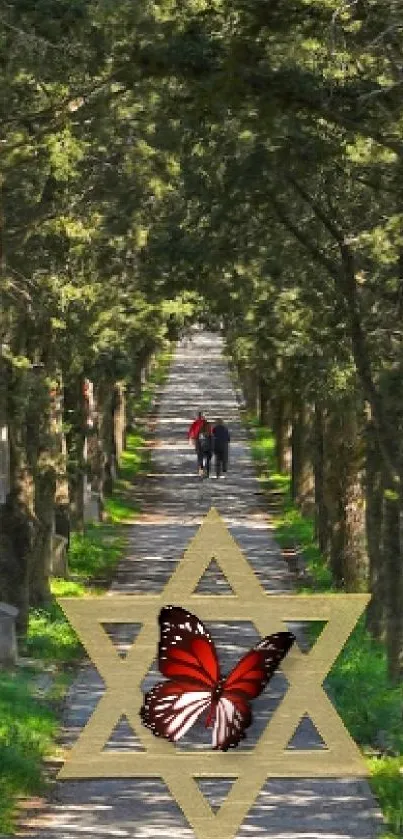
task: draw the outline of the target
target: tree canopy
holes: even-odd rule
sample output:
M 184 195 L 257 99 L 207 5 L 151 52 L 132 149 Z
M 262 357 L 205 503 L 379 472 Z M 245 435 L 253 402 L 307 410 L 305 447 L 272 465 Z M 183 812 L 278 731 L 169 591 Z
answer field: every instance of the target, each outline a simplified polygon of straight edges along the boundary
M 402 672 L 403 621 L 396 616 L 403 593 L 401 521 L 403 395 L 402 391 L 403 221 L 401 191 L 403 143 L 402 88 L 403 32 L 399 0 L 301 0 L 258 2 L 250 0 L 114 1 L 22 0 L 0 4 L 0 90 L 1 228 L 0 324 L 2 379 L 0 413 L 12 422 L 13 516 L 34 516 L 43 488 L 41 475 L 52 473 L 54 489 L 61 469 L 49 455 L 50 392 L 56 384 L 64 389 L 70 425 L 67 470 L 81 469 L 82 419 L 76 412 L 80 380 L 88 376 L 100 389 L 124 379 L 129 382 L 166 335 L 177 336 L 186 318 L 198 317 L 203 307 L 223 319 L 228 343 L 248 388 L 253 378 L 281 438 L 286 418 L 294 429 L 294 459 L 297 464 L 297 429 L 317 421 L 330 446 L 334 417 L 350 416 L 350 425 L 337 431 L 355 473 L 323 477 L 326 486 L 337 485 L 337 501 L 346 511 L 348 489 L 356 479 L 369 490 L 369 452 L 374 454 L 383 495 L 377 528 L 393 519 L 396 536 L 392 545 L 383 537 L 363 526 L 372 576 L 388 566 L 389 594 L 379 594 L 382 615 L 376 633 L 384 632 L 387 611 L 390 658 L 394 676 Z M 340 523 L 333 498 L 327 504 L 326 546 Z M 314 444 L 309 455 L 320 483 L 318 456 Z M 333 539 L 334 554 L 351 545 L 346 536 L 343 548 Z M 312 418 L 303 417 L 303 405 L 310 406 Z M 29 531 L 23 552 L 33 547 Z M 341 582 L 347 573 L 334 565 Z

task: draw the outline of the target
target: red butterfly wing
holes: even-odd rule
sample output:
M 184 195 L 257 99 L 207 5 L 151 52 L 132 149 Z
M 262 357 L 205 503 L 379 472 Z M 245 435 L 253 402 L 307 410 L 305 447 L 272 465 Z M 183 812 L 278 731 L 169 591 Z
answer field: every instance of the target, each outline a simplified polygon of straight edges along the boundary
M 222 694 L 215 706 L 215 718 L 213 728 L 213 748 L 225 751 L 229 748 L 237 746 L 241 739 L 245 737 L 245 730 L 250 726 L 252 719 L 250 701 L 258 696 L 264 689 L 280 663 L 291 647 L 295 640 L 295 636 L 287 631 L 271 635 L 264 639 L 243 657 L 225 680 Z
M 237 693 L 249 700 L 257 697 L 264 689 L 285 656 L 295 641 L 295 636 L 289 632 L 280 632 L 267 637 L 260 642 L 241 659 L 224 681 L 224 694 L 228 691 Z
M 214 688 L 220 677 L 219 665 L 214 644 L 206 628 L 196 616 L 178 606 L 167 606 L 162 609 L 159 616 L 161 636 L 159 647 L 158 667 L 163 675 L 176 681 L 191 680 L 200 688 Z
M 195 615 L 178 606 L 167 606 L 162 609 L 159 616 L 160 636 L 158 655 L 158 665 L 162 674 L 169 679 L 165 682 L 160 682 L 146 694 L 140 713 L 143 722 L 157 736 L 162 736 L 175 741 L 182 737 L 204 711 L 211 708 L 212 693 L 218 682 L 220 675 L 218 660 L 213 642 L 206 628 Z

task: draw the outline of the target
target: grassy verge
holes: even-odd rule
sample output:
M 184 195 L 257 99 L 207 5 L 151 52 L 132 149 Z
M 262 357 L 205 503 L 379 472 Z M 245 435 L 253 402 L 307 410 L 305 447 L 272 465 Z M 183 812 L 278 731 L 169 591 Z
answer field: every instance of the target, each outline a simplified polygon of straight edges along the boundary
M 347 728 L 357 743 L 361 746 L 371 772 L 370 784 L 382 808 L 389 832 L 383 834 L 382 839 L 396 839 L 403 836 L 403 739 L 402 714 L 403 687 L 392 687 L 388 680 L 386 655 L 382 645 L 374 641 L 366 630 L 361 618 L 325 681 L 325 686 Z M 248 424 L 253 431 L 252 452 L 259 469 L 260 480 L 269 497 L 271 493 L 281 498 L 281 503 L 272 516 L 275 537 L 283 549 L 297 547 L 303 556 L 312 582 L 299 591 L 334 591 L 332 576 L 314 538 L 314 525 L 312 520 L 302 516 L 290 499 L 290 476 L 277 473 L 274 452 L 274 439 L 270 430 L 259 426 L 249 419 Z
M 74 675 L 74 666 L 83 656 L 82 646 L 54 599 L 46 609 L 32 610 L 24 654 L 27 663 L 11 672 L 0 672 L 0 834 L 11 834 L 15 827 L 18 798 L 40 794 L 46 789 L 45 760 L 55 753 L 60 703 Z M 139 507 L 133 499 L 131 488 L 133 480 L 149 468 L 149 453 L 145 446 L 145 424 L 143 418 L 149 413 L 156 387 L 164 381 L 170 363 L 170 354 L 161 356 L 140 397 L 131 407 L 137 421 L 127 437 L 127 447 L 120 462 L 119 477 L 115 484 L 113 496 L 106 500 L 107 521 L 101 523 L 87 524 L 83 534 L 72 534 L 69 556 L 70 580 L 53 579 L 50 585 L 54 598 L 64 596 L 79 596 L 104 592 L 125 549 L 124 525 L 133 520 L 139 512 Z

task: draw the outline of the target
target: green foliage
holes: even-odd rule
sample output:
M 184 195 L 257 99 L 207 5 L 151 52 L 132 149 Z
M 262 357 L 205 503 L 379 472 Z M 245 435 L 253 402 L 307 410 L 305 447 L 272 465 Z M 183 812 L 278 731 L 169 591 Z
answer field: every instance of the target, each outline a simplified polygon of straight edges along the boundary
M 132 433 L 128 435 L 127 442 L 127 449 L 123 454 L 119 466 L 119 474 L 123 480 L 129 480 L 133 474 L 135 474 L 139 472 L 144 462 L 144 447 L 145 441 L 141 434 L 137 433 Z M 143 405 L 147 403 L 150 396 L 146 393 L 140 404 L 140 410 L 143 410 Z
M 403 698 L 403 687 L 392 687 L 388 679 L 385 651 L 381 644 L 375 642 L 365 628 L 365 621 L 361 619 L 334 665 L 327 681 L 330 693 L 342 718 L 355 740 L 364 747 L 376 747 L 376 736 L 382 731 L 388 748 L 399 753 L 403 753 L 403 733 L 401 725 L 401 710 Z
M 124 545 L 122 538 L 113 534 L 113 530 L 106 525 L 100 524 L 87 524 L 85 534 L 72 533 L 69 555 L 69 571 L 73 578 L 87 582 L 91 579 L 101 579 L 108 575 L 115 566 L 122 553 Z
M 113 524 L 125 523 L 132 520 L 134 513 L 138 511 L 138 509 L 135 505 L 131 505 L 118 497 L 113 496 L 105 500 L 105 509 L 109 521 Z
M 298 546 L 303 546 L 302 553 L 308 568 L 315 580 L 315 589 L 319 591 L 335 591 L 332 581 L 331 573 L 318 548 L 315 539 L 313 521 L 307 517 L 303 517 L 290 501 L 285 504 L 282 514 L 276 520 L 277 529 L 276 536 L 281 547 Z M 281 486 L 281 481 L 277 483 L 275 474 L 273 480 L 276 487 Z
M 379 839 L 399 839 L 403 834 L 403 762 L 402 758 L 372 758 L 368 760 L 371 771 L 370 784 L 374 793 L 380 801 L 387 822 L 392 832 L 382 835 Z
M 55 602 L 45 608 L 31 611 L 29 621 L 28 634 L 26 639 L 24 652 L 31 657 L 43 660 L 64 662 L 77 660 L 82 654 L 81 644 L 57 603 Z M 72 591 L 70 586 L 68 596 L 83 596 L 86 592 L 85 587 L 77 587 Z M 66 589 L 56 586 L 55 596 L 59 596 L 60 590 L 64 596 Z

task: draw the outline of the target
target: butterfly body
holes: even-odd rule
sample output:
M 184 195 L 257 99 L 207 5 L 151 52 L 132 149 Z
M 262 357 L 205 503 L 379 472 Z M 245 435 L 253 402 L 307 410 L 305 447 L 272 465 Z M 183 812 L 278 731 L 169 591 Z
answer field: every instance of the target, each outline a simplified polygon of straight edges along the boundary
M 227 676 L 222 676 L 214 644 L 205 626 L 196 616 L 177 606 L 167 606 L 162 609 L 159 618 L 161 632 L 158 663 L 160 671 L 168 680 L 157 683 L 146 695 L 140 714 L 143 722 L 154 734 L 175 742 L 182 737 L 203 713 L 207 712 L 205 727 L 213 727 L 212 742 L 213 748 L 225 751 L 238 745 L 252 721 L 250 702 L 262 692 L 280 663 L 294 642 L 294 634 L 287 632 L 276 633 L 264 639 L 245 655 Z
M 218 702 L 222 695 L 224 690 L 225 682 L 226 681 L 225 677 L 221 677 L 219 681 L 212 691 L 212 702 Z

